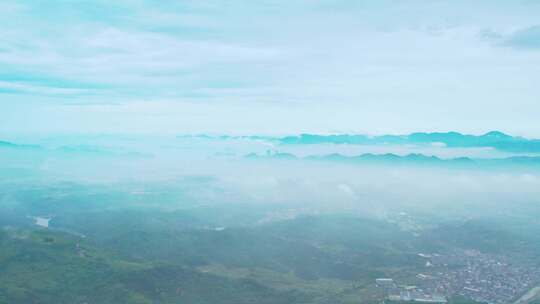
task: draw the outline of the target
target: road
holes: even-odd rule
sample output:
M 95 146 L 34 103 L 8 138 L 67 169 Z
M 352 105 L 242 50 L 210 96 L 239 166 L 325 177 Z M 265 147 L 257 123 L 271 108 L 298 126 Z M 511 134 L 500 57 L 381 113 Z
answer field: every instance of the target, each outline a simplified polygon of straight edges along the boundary
M 540 296 L 540 286 L 536 286 L 538 287 L 535 287 L 530 290 L 520 298 L 516 301 L 515 300 L 514 304 L 526 304 L 537 297 Z

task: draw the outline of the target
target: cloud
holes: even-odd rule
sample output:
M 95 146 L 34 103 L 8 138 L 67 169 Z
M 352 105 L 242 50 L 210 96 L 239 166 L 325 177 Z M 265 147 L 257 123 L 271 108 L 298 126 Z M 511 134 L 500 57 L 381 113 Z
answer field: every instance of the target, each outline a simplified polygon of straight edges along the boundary
M 500 43 L 501 40 L 504 39 L 504 36 L 500 33 L 492 29 L 483 29 L 478 33 L 478 37 L 482 40 L 484 41 L 491 42 Z
M 533 26 L 523 29 L 516 31 L 509 36 L 503 43 L 503 45 L 512 47 L 520 49 L 540 49 L 540 25 Z
M 540 77 L 531 62 L 538 59 L 529 53 L 495 47 L 493 33 L 508 33 L 517 27 L 523 28 L 535 22 L 534 10 L 519 4 L 485 1 L 471 2 L 461 1 L 365 1 L 293 0 L 286 3 L 276 0 L 246 1 L 164 1 L 132 0 L 80 2 L 74 3 L 64 0 L 24 3 L 6 0 L 0 6 L 0 72 L 0 81 L 4 81 L 1 97 L 31 105 L 30 100 L 48 96 L 69 95 L 75 104 L 147 102 L 152 108 L 162 100 L 171 101 L 171 106 L 181 110 L 186 99 L 221 105 L 213 107 L 209 118 L 219 131 L 238 132 L 222 121 L 234 109 L 242 109 L 234 120 L 254 120 L 241 126 L 248 133 L 266 132 L 275 121 L 266 113 L 286 114 L 287 120 L 275 127 L 288 133 L 301 131 L 322 132 L 349 130 L 366 133 L 453 129 L 457 125 L 467 127 L 458 131 L 469 132 L 497 129 L 523 134 L 523 128 L 517 129 L 516 116 L 526 126 L 534 125 L 534 109 L 538 109 L 536 84 L 531 80 Z M 181 129 L 180 122 L 190 120 L 173 118 L 165 124 Z M 485 32 L 479 40 L 478 31 L 493 27 L 492 33 Z M 121 129 L 136 129 L 142 123 L 130 124 Z M 489 125 L 481 119 L 505 125 Z M 514 107 L 527 114 L 510 112 Z M 479 116 L 486 109 L 490 109 L 485 118 Z M 86 117 L 86 111 L 73 114 Z M 14 98 L 18 92 L 26 98 Z M 198 126 L 210 123 L 197 121 Z M 113 131 L 113 125 L 103 125 Z
M 9 82 L 0 80 L 0 90 L 9 93 L 33 94 L 40 95 L 70 96 L 88 95 L 92 93 L 92 91 L 87 89 L 76 88 L 56 87 L 36 85 L 25 83 L 21 83 Z

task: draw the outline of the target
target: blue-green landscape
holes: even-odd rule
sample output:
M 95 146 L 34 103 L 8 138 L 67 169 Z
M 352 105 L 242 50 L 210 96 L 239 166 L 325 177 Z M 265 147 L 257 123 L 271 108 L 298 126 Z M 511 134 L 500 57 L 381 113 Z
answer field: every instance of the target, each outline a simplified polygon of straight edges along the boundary
M 0 304 L 540 304 L 540 0 L 1 0 L 0 5 Z

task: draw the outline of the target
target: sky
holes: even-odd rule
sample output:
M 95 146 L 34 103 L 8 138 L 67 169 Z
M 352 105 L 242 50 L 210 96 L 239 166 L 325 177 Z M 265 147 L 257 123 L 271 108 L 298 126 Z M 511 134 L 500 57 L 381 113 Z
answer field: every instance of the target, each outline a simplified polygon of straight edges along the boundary
M 499 130 L 516 135 L 540 138 L 540 0 L 479 0 L 475 1 L 373 0 L 360 1 L 334 0 L 267 0 L 251 1 L 229 0 L 114 0 L 72 1 L 68 0 L 26 1 L 2 0 L 0 6 L 0 136 L 67 134 L 148 134 L 152 135 L 205 133 L 218 134 L 264 134 L 329 133 L 402 134 L 417 131 L 457 131 L 476 134 Z

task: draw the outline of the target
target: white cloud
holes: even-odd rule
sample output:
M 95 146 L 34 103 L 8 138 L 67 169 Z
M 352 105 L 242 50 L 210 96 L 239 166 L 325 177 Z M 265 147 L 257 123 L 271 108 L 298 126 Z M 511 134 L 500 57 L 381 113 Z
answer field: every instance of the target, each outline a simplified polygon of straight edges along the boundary
M 103 2 L 95 3 L 94 12 L 55 2 L 53 10 L 37 15 L 31 6 L 0 13 L 0 68 L 30 76 L 37 74 L 58 80 L 52 84 L 45 81 L 34 83 L 15 82 L 6 77 L 0 79 L 34 95 L 72 94 L 73 103 L 144 102 L 158 110 L 162 100 L 172 103 L 163 114 L 171 119 L 161 124 L 178 129 L 186 127 L 169 113 L 186 109 L 185 100 L 213 105 L 189 108 L 212 121 L 208 123 L 193 121 L 190 126 L 212 125 L 218 130 L 237 132 L 242 129 L 252 133 L 268 131 L 267 123 L 282 122 L 275 128 L 292 132 L 300 130 L 322 131 L 349 130 L 368 133 L 456 129 L 476 133 L 492 129 L 499 129 L 520 134 L 540 133 L 530 127 L 539 110 L 536 99 L 539 93 L 534 80 L 540 77 L 539 72 L 531 62 L 540 61 L 540 54 L 498 47 L 478 34 L 488 28 L 497 33 L 511 32 L 533 25 L 535 6 L 485 1 L 474 2 L 414 1 L 399 3 L 383 1 L 358 3 L 302 0 L 289 2 L 267 1 L 247 4 L 242 1 L 190 1 L 179 3 L 164 3 L 140 1 L 121 1 L 112 6 Z M 121 119 L 127 124 L 122 129 L 139 129 L 138 124 Z M 61 81 L 76 83 L 76 88 L 62 88 Z M 69 16 L 63 24 L 53 17 L 57 14 Z M 76 115 L 87 115 L 81 110 Z

